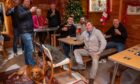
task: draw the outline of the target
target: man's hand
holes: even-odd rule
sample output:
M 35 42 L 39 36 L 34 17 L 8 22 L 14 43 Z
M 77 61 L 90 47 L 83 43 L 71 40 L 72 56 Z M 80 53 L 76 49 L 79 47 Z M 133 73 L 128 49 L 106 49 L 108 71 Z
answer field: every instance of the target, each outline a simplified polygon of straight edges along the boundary
M 6 9 L 10 9 L 14 7 L 13 2 L 10 1 L 12 0 L 6 0 L 6 1 L 5 5 Z
M 110 38 L 111 36 L 112 35 L 108 35 L 104 34 L 105 39 L 106 38 Z
M 115 28 L 114 30 L 117 35 L 121 35 L 121 31 L 120 33 L 119 29 Z
M 100 52 L 97 52 L 93 55 L 100 55 Z
M 67 27 L 63 27 L 62 30 L 63 31 L 68 31 L 68 28 Z
M 55 15 L 55 11 L 52 11 L 51 15 L 49 16 L 54 16 Z

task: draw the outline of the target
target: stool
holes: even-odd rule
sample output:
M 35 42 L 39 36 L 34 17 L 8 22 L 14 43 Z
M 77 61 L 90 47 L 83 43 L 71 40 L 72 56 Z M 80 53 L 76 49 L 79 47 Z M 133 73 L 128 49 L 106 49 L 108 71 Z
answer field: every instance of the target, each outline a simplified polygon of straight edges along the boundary
M 51 45 L 55 47 L 57 46 L 57 37 L 61 35 L 59 34 L 51 34 Z

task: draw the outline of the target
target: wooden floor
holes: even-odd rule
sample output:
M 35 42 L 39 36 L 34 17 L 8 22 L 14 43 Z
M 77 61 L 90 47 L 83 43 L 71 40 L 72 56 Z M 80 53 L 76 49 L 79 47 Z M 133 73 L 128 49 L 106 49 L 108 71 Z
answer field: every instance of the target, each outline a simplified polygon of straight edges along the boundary
M 9 55 L 9 57 L 10 59 L 5 62 L 2 60 L 0 60 L 1 65 L 0 68 L 0 72 L 9 71 L 7 70 L 14 69 L 11 67 L 18 68 L 24 65 L 25 64 L 24 61 L 24 57 L 21 52 L 21 54 L 19 54 L 19 56 L 13 58 L 11 57 L 10 56 L 13 55 L 11 51 L 9 50 L 8 49 Z M 111 63 L 100 63 L 99 65 L 99 69 L 97 74 L 97 80 L 95 80 L 96 82 L 100 82 L 98 79 L 100 79 L 100 77 L 103 77 L 107 79 L 104 80 L 109 80 L 106 78 L 107 73 L 106 72 L 106 71 L 111 68 L 112 65 L 108 65 Z M 89 73 L 88 73 L 90 69 L 90 64 L 91 66 L 90 61 L 87 65 L 87 69 L 83 71 L 79 71 L 75 72 L 74 73 L 78 75 L 79 73 L 80 75 L 80 77 L 84 79 L 86 82 L 89 76 Z M 67 75 L 60 77 L 56 77 L 58 81 L 59 79 L 60 83 L 61 84 L 65 84 L 69 81 L 67 80 L 71 81 L 69 80 L 75 80 L 74 77 L 70 77 Z M 121 78 L 118 77 L 115 82 L 115 84 L 119 84 L 119 79 Z M 96 83 L 99 84 L 103 84 L 101 83 Z M 1 82 L 0 84 L 2 84 Z M 2 64 L 3 63 L 5 64 Z

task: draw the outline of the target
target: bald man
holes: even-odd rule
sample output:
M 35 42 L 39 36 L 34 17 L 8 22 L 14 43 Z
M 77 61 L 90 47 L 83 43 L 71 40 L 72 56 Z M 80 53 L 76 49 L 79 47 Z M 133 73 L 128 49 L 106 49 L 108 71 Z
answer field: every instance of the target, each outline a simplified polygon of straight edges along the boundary
M 105 33 L 105 37 L 110 39 L 111 40 L 107 43 L 107 47 L 105 48 L 116 48 L 119 53 L 121 51 L 124 50 L 125 45 L 124 47 L 125 43 L 125 42 L 127 38 L 127 32 L 124 26 L 120 23 L 119 19 L 113 19 L 113 26 Z

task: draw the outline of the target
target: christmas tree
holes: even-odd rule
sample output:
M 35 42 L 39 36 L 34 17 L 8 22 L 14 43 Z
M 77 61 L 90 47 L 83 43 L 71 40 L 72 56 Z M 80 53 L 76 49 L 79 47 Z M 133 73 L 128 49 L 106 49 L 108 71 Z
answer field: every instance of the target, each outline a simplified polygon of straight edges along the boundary
M 77 22 L 81 19 L 79 18 L 83 16 L 83 13 L 81 5 L 80 0 L 68 0 L 65 8 L 65 18 L 64 16 L 65 20 L 70 16 L 73 16 L 74 18 L 74 22 Z

